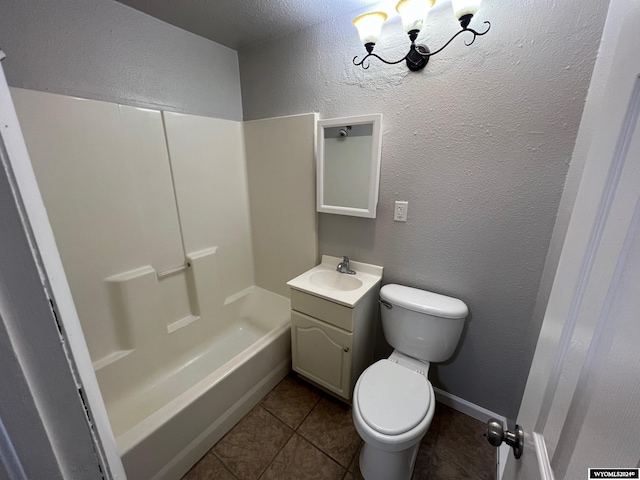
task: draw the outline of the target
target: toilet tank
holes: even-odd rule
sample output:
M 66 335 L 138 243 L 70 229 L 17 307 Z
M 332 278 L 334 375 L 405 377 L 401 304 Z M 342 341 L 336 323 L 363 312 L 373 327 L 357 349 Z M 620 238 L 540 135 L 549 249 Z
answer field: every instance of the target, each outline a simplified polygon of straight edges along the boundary
M 380 291 L 382 324 L 385 337 L 388 343 L 398 351 L 411 357 L 430 362 L 442 362 L 448 359 L 453 353 L 458 343 L 468 311 L 466 304 L 460 300 L 435 293 L 395 284 L 389 284 L 382 287 Z

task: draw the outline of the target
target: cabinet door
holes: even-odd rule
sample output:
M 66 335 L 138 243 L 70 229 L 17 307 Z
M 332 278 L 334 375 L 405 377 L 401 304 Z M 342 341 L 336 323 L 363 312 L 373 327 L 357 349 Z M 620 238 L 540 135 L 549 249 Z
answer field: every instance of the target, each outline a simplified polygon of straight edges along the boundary
M 351 395 L 350 377 L 351 367 L 352 334 L 292 310 L 292 361 L 294 370 L 307 378 L 346 399 L 350 399 Z

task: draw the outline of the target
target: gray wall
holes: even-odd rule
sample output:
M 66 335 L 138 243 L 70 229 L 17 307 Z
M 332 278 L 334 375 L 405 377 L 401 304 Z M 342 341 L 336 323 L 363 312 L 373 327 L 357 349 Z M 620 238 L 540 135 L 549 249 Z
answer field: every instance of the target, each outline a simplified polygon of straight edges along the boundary
M 431 376 L 434 385 L 495 412 L 515 419 L 539 330 L 539 319 L 533 317 L 541 277 L 606 13 L 607 2 L 599 0 L 568 0 L 561 2 L 521 1 L 515 9 L 509 0 L 496 0 L 484 3 L 472 27 L 485 18 L 494 24 L 490 33 L 466 48 L 460 38 L 432 60 L 422 73 L 410 73 L 402 66 L 386 66 L 372 59 L 369 71 L 353 67 L 351 59 L 362 51 L 350 18 L 341 18 L 239 53 L 245 120 L 319 110 L 321 118 L 382 112 L 385 118 L 378 217 L 374 220 L 319 214 L 319 244 L 320 254 L 347 255 L 357 260 L 384 265 L 384 283 L 396 282 L 462 298 L 472 311 L 457 352 L 449 362 L 432 367 Z M 456 29 L 448 1 L 441 3 L 428 18 L 428 45 L 433 48 L 443 44 Z M 386 24 L 377 51 L 395 61 L 407 49 L 406 40 L 397 19 Z M 393 223 L 393 200 L 408 200 L 408 223 Z M 387 354 L 384 343 L 377 353 Z
M 10 86 L 121 103 L 129 105 L 196 114 L 238 121 L 242 120 L 242 113 L 237 53 L 233 50 L 158 20 L 113 0 L 3 0 L 1 4 L 0 25 L 0 48 L 8 55 L 3 64 Z

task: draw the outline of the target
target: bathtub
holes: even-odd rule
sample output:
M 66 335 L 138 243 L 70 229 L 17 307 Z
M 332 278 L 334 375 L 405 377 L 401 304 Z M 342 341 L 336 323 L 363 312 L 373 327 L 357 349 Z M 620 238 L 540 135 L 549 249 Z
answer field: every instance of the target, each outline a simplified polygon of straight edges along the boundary
M 215 335 L 184 352 L 158 371 L 144 378 L 134 376 L 144 358 L 133 358 L 132 363 L 118 362 L 96 371 L 101 385 L 110 385 L 103 392 L 109 417 L 119 451 L 129 480 L 178 479 L 195 463 L 290 371 L 290 300 L 254 286 L 225 302 L 223 319 L 216 325 Z

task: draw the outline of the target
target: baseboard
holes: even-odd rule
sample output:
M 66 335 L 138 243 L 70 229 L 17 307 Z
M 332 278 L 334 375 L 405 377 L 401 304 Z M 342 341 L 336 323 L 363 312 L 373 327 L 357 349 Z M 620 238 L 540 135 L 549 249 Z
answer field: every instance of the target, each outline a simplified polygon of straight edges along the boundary
M 480 406 L 474 404 L 468 401 L 437 388 L 434 389 L 437 401 L 484 423 L 493 418 L 499 420 L 504 425 L 506 425 L 506 418 L 503 416 L 490 411 Z
M 539 472 L 539 478 L 542 480 L 554 480 L 554 475 L 550 464 L 550 460 L 548 456 L 548 451 L 545 443 L 544 438 L 541 434 L 534 432 L 533 437 L 536 453 L 536 457 L 538 462 Z
M 497 451 L 496 479 L 498 480 L 502 480 L 504 473 L 508 456 L 511 452 L 511 448 L 505 442 L 499 448 L 498 446 Z
M 441 403 L 450 407 L 455 410 L 471 417 L 484 423 L 491 419 L 496 419 L 506 428 L 507 423 L 505 417 L 454 395 L 434 387 L 434 391 L 436 396 L 436 400 Z M 506 457 L 510 451 L 509 447 L 504 444 L 496 450 L 496 455 L 495 459 L 496 465 L 496 479 L 501 480 L 503 476 L 506 461 Z

